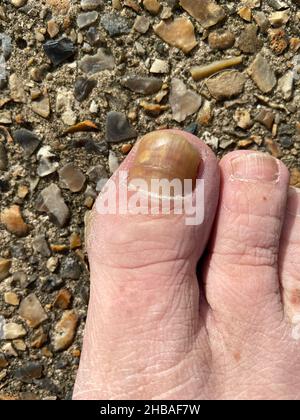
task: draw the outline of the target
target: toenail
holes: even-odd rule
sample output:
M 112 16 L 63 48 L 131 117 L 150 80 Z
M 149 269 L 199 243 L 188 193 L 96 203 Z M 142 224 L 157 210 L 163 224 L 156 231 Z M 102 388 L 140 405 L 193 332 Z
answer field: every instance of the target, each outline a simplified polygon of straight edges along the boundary
M 288 213 L 294 216 L 300 216 L 300 190 L 299 188 L 291 187 L 290 186 L 288 196 L 287 209 Z
M 167 131 L 156 131 L 145 136 L 141 139 L 133 164 L 129 170 L 129 183 L 136 179 L 144 179 L 149 186 L 152 180 L 166 180 L 170 181 L 178 179 L 182 182 L 186 180 L 192 180 L 194 186 L 197 178 L 202 160 L 199 152 L 183 135 Z
M 248 153 L 240 156 L 231 160 L 232 174 L 233 178 L 243 181 L 257 181 L 274 182 L 278 181 L 280 172 L 278 163 L 276 159 L 271 156 L 267 154 L 261 153 Z

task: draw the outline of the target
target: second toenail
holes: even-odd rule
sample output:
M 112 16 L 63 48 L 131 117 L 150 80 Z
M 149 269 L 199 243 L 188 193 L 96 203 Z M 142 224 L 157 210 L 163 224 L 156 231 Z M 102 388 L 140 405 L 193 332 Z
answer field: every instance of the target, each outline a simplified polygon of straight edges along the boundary
M 278 181 L 280 172 L 278 163 L 276 159 L 271 156 L 267 154 L 253 152 L 255 153 L 250 153 L 244 154 L 231 160 L 232 176 L 235 180 L 236 179 L 243 181 L 255 181 L 270 182 L 274 182 Z
M 200 165 L 202 160 L 199 151 L 181 134 L 168 131 L 156 131 L 145 136 L 141 139 L 133 164 L 129 170 L 129 184 L 135 179 L 144 179 L 149 186 L 152 180 L 161 180 L 165 179 L 169 181 L 176 179 L 181 181 L 192 180 L 194 186 L 198 175 Z

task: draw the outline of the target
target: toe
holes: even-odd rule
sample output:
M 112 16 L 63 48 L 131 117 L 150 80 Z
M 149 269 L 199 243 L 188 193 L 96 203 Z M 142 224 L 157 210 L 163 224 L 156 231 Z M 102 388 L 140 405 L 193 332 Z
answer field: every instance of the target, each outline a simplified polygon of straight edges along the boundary
M 103 213 L 104 193 L 98 199 L 89 227 L 88 249 L 91 272 L 91 296 L 82 357 L 75 392 L 77 399 L 89 395 L 98 398 L 99 394 L 107 398 L 133 398 L 176 395 L 191 387 L 192 382 L 197 380 L 197 372 L 192 375 L 185 357 L 193 357 L 194 345 L 200 330 L 199 309 L 199 290 L 196 272 L 197 262 L 203 252 L 210 233 L 218 201 L 219 187 L 219 171 L 216 158 L 209 148 L 197 138 L 189 134 L 175 130 L 166 130 L 149 134 L 140 141 L 112 179 L 116 183 L 124 172 L 128 173 L 129 183 L 124 196 L 118 186 L 116 211 Z M 194 190 L 190 195 L 192 206 L 197 212 L 200 208 L 200 217 L 193 219 L 191 210 L 179 212 L 175 205 L 178 197 L 172 194 L 171 211 L 167 214 L 151 214 L 148 201 L 154 197 L 161 205 L 167 196 L 161 189 L 158 195 L 144 194 L 153 179 L 172 181 L 176 179 L 183 181 L 191 179 Z M 141 214 L 132 208 L 129 212 L 119 206 L 126 196 L 128 204 L 133 202 L 139 184 L 143 192 L 140 204 Z M 123 377 L 122 389 L 116 383 L 114 393 L 104 385 L 109 377 L 111 382 Z M 176 383 L 179 368 L 183 371 L 181 375 L 184 385 L 178 383 L 178 390 L 172 394 L 169 383 Z M 185 395 L 196 396 L 187 391 Z M 206 351 L 203 347 L 203 358 Z
M 228 154 L 221 162 L 221 190 L 220 201 L 215 228 L 207 265 L 208 271 L 206 278 L 207 299 L 215 314 L 237 318 L 251 323 L 251 320 L 257 320 L 257 316 L 262 316 L 269 319 L 270 315 L 276 313 L 282 318 L 282 309 L 279 290 L 278 261 L 279 244 L 286 204 L 289 176 L 287 168 L 281 162 L 266 154 L 254 152 L 239 152 Z
M 300 320 L 300 236 L 300 189 L 294 188 L 290 188 L 284 225 L 281 242 L 280 255 L 280 273 L 282 288 L 282 293 L 285 311 L 291 322 L 299 324 Z

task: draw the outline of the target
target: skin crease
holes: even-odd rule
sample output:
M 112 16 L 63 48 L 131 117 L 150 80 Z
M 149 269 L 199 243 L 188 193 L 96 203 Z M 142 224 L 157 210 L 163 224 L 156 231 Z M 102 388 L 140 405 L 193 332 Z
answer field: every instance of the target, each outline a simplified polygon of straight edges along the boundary
M 299 313 L 300 299 L 299 257 L 300 249 L 300 201 L 299 194 L 288 194 L 289 172 L 283 164 L 256 152 L 234 152 L 227 155 L 219 164 L 210 149 L 197 138 L 187 133 L 171 130 L 195 146 L 203 159 L 197 176 L 205 180 L 205 220 L 201 226 L 185 226 L 184 215 L 151 216 L 147 215 L 100 215 L 94 210 L 89 224 L 87 244 L 91 270 L 91 294 L 81 362 L 74 391 L 74 399 L 298 399 L 300 395 L 300 342 L 295 339 L 295 316 Z M 128 170 L 134 164 L 139 143 L 119 169 Z M 156 135 L 167 136 L 169 132 L 162 131 Z M 222 181 L 219 187 L 219 171 Z

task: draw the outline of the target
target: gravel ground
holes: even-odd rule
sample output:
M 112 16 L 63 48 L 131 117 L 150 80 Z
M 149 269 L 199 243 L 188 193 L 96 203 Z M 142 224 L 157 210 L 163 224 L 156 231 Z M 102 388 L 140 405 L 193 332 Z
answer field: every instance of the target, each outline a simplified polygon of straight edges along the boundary
M 283 160 L 291 170 L 291 184 L 300 187 L 300 96 L 299 92 L 300 44 L 300 0 L 274 0 L 215 1 L 208 0 L 112 0 L 2 0 L 0 6 L 0 250 L 0 399 L 70 399 L 79 360 L 89 292 L 89 271 L 84 242 L 84 218 L 92 207 L 99 188 L 98 181 L 112 174 L 140 135 L 157 128 L 180 127 L 196 134 L 211 146 L 219 157 L 235 149 L 251 149 L 265 151 Z

